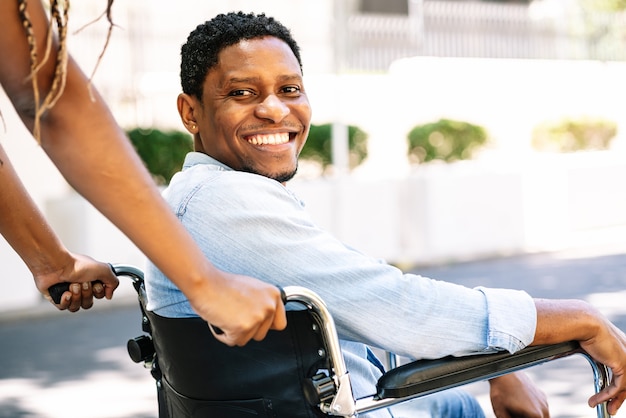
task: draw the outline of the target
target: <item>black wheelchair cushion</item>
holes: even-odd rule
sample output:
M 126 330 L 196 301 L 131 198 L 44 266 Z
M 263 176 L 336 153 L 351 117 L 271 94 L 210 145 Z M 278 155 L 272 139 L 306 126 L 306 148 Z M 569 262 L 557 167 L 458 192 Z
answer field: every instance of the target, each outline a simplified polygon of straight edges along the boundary
M 147 311 L 159 367 L 163 375 L 161 383 L 170 417 L 215 417 L 219 418 L 270 417 L 310 418 L 323 416 L 319 410 L 306 401 L 302 388 L 306 381 L 320 370 L 328 370 L 328 361 L 316 319 L 310 311 L 288 306 L 287 315 L 288 325 L 285 331 L 270 331 L 262 342 L 251 341 L 245 347 L 229 347 L 215 339 L 211 333 L 206 322 L 200 318 L 166 318 Z

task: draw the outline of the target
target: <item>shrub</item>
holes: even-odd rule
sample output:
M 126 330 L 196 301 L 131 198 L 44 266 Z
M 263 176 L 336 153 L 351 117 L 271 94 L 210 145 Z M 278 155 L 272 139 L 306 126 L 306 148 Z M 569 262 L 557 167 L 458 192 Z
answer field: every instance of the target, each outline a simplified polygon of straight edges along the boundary
M 477 149 L 486 144 L 488 137 L 486 130 L 482 127 L 465 122 L 446 119 L 440 119 L 439 121 L 416 126 L 407 134 L 409 158 L 413 161 L 422 163 L 434 160 L 441 160 L 448 162 L 471 159 Z
M 579 120 L 567 119 L 557 122 L 545 122 L 539 125 L 533 130 L 532 141 L 532 145 L 535 150 L 542 151 L 565 152 L 573 152 L 583 150 L 604 150 L 609 148 L 611 142 L 617 133 L 617 125 L 609 120 L 584 118 Z
M 311 125 L 307 141 L 300 154 L 300 159 L 315 161 L 322 165 L 323 169 L 325 169 L 332 164 L 332 145 L 331 141 L 332 135 L 332 124 L 324 124 L 320 125 Z M 355 126 L 348 126 L 348 137 L 349 149 L 350 169 L 358 166 L 367 156 L 367 134 L 362 130 Z
M 126 132 L 133 145 L 157 184 L 162 185 L 167 185 L 173 175 L 181 169 L 186 154 L 193 150 L 193 142 L 191 136 L 184 132 L 172 130 L 173 131 L 161 131 L 157 129 L 146 129 L 136 128 Z

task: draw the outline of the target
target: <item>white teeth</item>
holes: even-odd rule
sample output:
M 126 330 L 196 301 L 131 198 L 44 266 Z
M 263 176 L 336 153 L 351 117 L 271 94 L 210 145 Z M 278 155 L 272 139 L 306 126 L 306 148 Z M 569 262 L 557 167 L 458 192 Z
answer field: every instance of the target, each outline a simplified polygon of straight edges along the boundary
M 248 138 L 248 142 L 254 145 L 278 145 L 286 143 L 289 141 L 289 133 L 277 133 L 279 134 L 255 135 Z

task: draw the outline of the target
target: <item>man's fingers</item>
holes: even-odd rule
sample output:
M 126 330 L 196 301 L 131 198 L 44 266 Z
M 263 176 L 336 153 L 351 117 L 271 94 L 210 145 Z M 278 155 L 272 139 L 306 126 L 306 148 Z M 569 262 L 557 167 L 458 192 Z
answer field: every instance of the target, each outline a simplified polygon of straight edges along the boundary
M 622 398 L 615 398 L 610 400 L 607 406 L 607 409 L 610 415 L 615 415 L 618 411 L 618 410 L 622 405 L 624 401 L 624 400 L 623 396 Z
M 617 389 L 612 383 L 608 388 L 590 397 L 588 403 L 590 407 L 595 407 L 603 402 L 607 402 L 607 410 L 610 415 L 615 415 L 624 402 L 626 398 L 626 392 L 617 392 Z

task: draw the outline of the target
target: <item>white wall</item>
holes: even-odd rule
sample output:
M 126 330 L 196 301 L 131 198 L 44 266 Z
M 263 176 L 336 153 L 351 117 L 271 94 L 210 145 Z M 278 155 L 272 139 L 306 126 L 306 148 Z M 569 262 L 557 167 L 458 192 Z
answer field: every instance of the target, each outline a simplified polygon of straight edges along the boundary
M 623 233 L 626 228 L 626 191 L 618 185 L 626 174 L 626 161 L 623 154 L 612 151 L 531 157 L 522 163 L 498 164 L 476 161 L 437 166 L 427 166 L 403 178 L 380 180 L 341 179 L 337 181 L 305 180 L 293 181 L 290 186 L 305 202 L 319 224 L 363 252 L 402 265 L 425 265 L 531 252 L 599 247 L 626 248 L 626 237 Z

